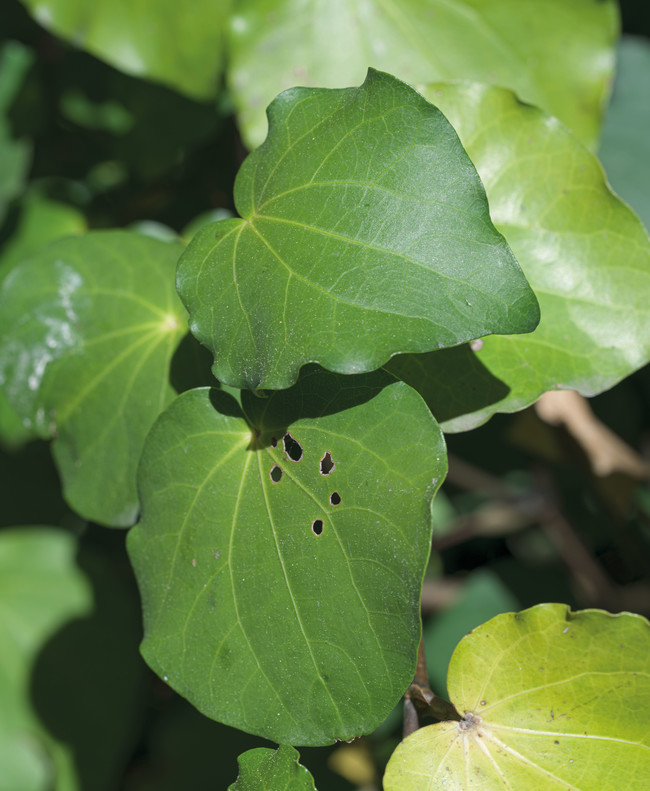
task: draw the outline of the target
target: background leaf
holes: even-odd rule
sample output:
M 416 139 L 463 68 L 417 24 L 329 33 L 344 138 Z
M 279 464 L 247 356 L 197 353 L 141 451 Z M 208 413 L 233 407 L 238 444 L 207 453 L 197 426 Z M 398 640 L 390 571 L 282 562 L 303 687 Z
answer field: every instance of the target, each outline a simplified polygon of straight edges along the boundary
M 197 99 L 209 99 L 215 96 L 222 63 L 225 26 L 231 4 L 230 0 L 196 0 L 190 4 L 181 4 L 172 0 L 141 0 L 135 3 L 124 0 L 96 0 L 91 4 L 69 0 L 22 0 L 36 19 L 44 26 L 129 74 L 161 81 Z
M 83 576 L 74 566 L 75 539 L 69 534 L 53 528 L 34 528 L 4 529 L 0 534 L 0 696 L 3 705 L 0 714 L 0 791 L 44 791 L 49 788 L 55 762 L 70 774 L 70 757 L 47 736 L 31 706 L 29 692 L 29 678 L 37 653 L 50 636 L 65 622 L 91 608 L 90 590 Z
M 213 370 L 219 380 L 233 387 L 278 389 L 292 385 L 302 364 L 313 361 L 342 374 L 374 370 L 397 352 L 430 350 L 494 332 L 527 332 L 538 320 L 537 303 L 503 238 L 492 229 L 483 189 L 470 162 L 445 118 L 415 91 L 389 75 L 370 71 L 362 87 L 342 90 L 294 89 L 279 96 L 269 108 L 271 126 L 268 141 L 247 159 L 236 178 L 235 199 L 242 219 L 227 220 L 201 230 L 178 263 L 178 290 L 190 313 L 191 332 L 216 355 Z
M 599 151 L 600 157 L 612 187 L 627 201 L 643 220 L 646 229 L 650 229 L 650 140 L 647 131 L 650 126 L 650 42 L 642 37 L 626 36 L 621 39 L 618 51 L 618 63 L 616 81 L 611 102 L 605 117 Z
M 10 272 L 0 294 L 0 378 L 9 401 L 28 426 L 33 426 L 41 436 L 55 436 L 53 450 L 63 482 L 66 500 L 85 517 L 111 526 L 132 525 L 137 511 L 135 472 L 144 437 L 157 415 L 174 395 L 168 379 L 171 356 L 185 331 L 185 314 L 173 288 L 173 270 L 182 245 L 159 242 L 135 233 L 117 232 L 94 232 L 83 237 L 58 240 Z
M 292 747 L 287 745 L 280 745 L 276 751 L 269 748 L 258 748 L 248 751 L 238 758 L 240 772 L 237 781 L 229 787 L 229 791 L 315 791 L 313 779 L 309 772 L 299 762 L 299 752 Z
M 434 81 L 468 80 L 502 85 L 517 92 L 522 98 L 561 118 L 589 145 L 594 146 L 614 66 L 614 45 L 618 29 L 617 4 L 609 0 L 454 0 L 403 0 L 398 4 L 377 0 L 355 3 L 344 0 L 247 0 L 239 3 L 231 21 L 231 57 L 228 76 L 245 139 L 252 148 L 263 141 L 266 128 L 263 110 L 277 93 L 294 85 L 342 87 L 359 83 L 369 66 L 392 73 L 411 84 Z
M 650 241 L 639 219 L 609 190 L 598 162 L 563 125 L 535 108 L 523 105 L 509 91 L 477 85 L 427 87 L 427 94 L 454 124 L 486 187 L 493 222 L 507 239 L 540 302 L 542 318 L 535 332 L 523 337 L 488 337 L 474 347 L 479 364 L 474 366 L 475 392 L 479 392 L 488 372 L 510 390 L 506 395 L 494 401 L 495 387 L 470 414 L 463 414 L 469 403 L 460 388 L 467 386 L 468 372 L 460 367 L 467 350 L 451 350 L 444 358 L 431 355 L 428 361 L 393 361 L 387 367 L 421 392 L 446 431 L 467 430 L 486 420 L 494 412 L 514 412 L 530 404 L 548 389 L 574 389 L 589 396 L 605 390 L 650 360 Z
M 641 791 L 650 783 L 650 732 L 647 726 L 647 709 L 650 702 L 650 626 L 643 617 L 625 613 L 615 616 L 592 609 L 572 614 L 565 605 L 544 604 L 517 614 L 500 615 L 467 635 L 456 649 L 449 669 L 448 686 L 452 700 L 465 718 L 460 722 L 445 722 L 419 729 L 399 746 L 388 765 L 384 783 L 385 791 L 425 791 L 438 781 L 449 791 L 503 787 L 516 791 L 535 789 L 553 791 L 561 786 L 581 791 L 612 786 Z
M 48 199 L 36 192 L 25 197 L 15 231 L 3 248 L 0 257 L 0 280 L 5 277 L 12 267 L 39 250 L 45 243 L 68 234 L 77 234 L 83 232 L 86 226 L 84 217 L 73 207 Z M 6 447 L 13 448 L 18 447 L 33 436 L 33 432 L 24 425 L 15 411 L 9 404 L 3 391 L 0 390 L 0 443 Z
M 286 743 L 325 744 L 373 730 L 388 714 L 412 678 L 419 635 L 419 594 L 431 536 L 429 503 L 447 468 L 444 447 L 437 425 L 415 392 L 383 373 L 345 378 L 311 367 L 293 389 L 260 400 L 245 392 L 242 397 L 246 418 L 233 398 L 208 388 L 184 393 L 159 418 L 147 439 L 140 469 L 143 520 L 129 533 L 129 550 L 141 591 L 145 621 L 144 657 L 157 673 L 207 715 L 240 729 Z
M 13 139 L 11 127 L 7 115 L 33 60 L 33 53 L 17 41 L 4 42 L 0 50 L 0 223 L 4 218 L 8 203 L 21 192 L 31 156 L 31 145 L 26 141 Z

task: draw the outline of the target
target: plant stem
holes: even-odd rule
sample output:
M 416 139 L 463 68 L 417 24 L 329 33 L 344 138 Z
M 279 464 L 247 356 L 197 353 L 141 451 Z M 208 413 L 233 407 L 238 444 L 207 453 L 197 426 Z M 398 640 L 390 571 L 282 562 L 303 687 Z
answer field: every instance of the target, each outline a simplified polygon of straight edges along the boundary
M 419 644 L 416 671 L 413 681 L 404 694 L 404 711 L 403 738 L 405 738 L 420 727 L 422 718 L 429 716 L 441 721 L 455 720 L 459 722 L 461 718 L 453 704 L 438 696 L 430 689 L 423 640 L 421 639 Z

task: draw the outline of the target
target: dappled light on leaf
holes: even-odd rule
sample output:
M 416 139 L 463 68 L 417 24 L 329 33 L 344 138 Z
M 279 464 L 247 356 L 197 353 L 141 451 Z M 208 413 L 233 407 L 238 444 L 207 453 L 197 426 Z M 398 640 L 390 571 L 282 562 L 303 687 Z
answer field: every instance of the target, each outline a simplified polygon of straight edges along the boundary
M 466 430 L 482 423 L 495 412 L 513 412 L 528 406 L 547 390 L 573 389 L 588 397 L 607 389 L 650 360 L 650 243 L 645 228 L 627 206 L 610 191 L 600 165 L 569 130 L 539 110 L 521 103 L 511 92 L 485 85 L 427 85 L 426 95 L 449 117 L 473 160 L 486 188 L 492 220 L 508 241 L 539 300 L 542 318 L 535 331 L 525 336 L 484 337 L 482 348 L 473 352 L 483 370 L 472 371 L 471 382 L 478 393 L 487 375 L 502 385 L 489 400 L 465 403 L 467 414 L 458 414 L 456 393 L 467 384 L 467 373 L 459 364 L 457 349 L 438 359 L 436 353 L 419 369 L 408 365 L 404 379 L 421 392 L 447 431 Z M 441 398 L 440 387 L 449 392 Z
M 155 418 L 175 394 L 168 380 L 171 357 L 185 332 L 186 315 L 173 287 L 173 269 L 182 246 L 153 240 L 131 232 L 105 231 L 57 240 L 11 270 L 0 290 L 0 375 L 8 400 L 26 424 L 43 437 L 54 437 L 53 450 L 69 505 L 84 516 L 110 526 L 131 526 L 137 514 L 135 473 L 144 437 Z

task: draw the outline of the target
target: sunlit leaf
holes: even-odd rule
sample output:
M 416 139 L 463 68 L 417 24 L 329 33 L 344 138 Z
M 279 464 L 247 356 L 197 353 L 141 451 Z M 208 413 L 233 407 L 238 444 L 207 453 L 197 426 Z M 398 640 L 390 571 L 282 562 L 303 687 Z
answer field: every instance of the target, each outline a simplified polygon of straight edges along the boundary
M 10 403 L 27 425 L 32 426 L 42 437 L 55 436 L 53 448 L 68 503 L 85 517 L 108 525 L 123 526 L 132 524 L 138 509 L 134 476 L 144 437 L 154 420 L 175 394 L 169 383 L 170 359 L 185 330 L 185 313 L 173 287 L 173 270 L 182 245 L 159 242 L 136 233 L 115 232 L 94 232 L 82 237 L 60 239 L 12 270 L 4 282 L 0 297 L 0 379 Z
M 587 396 L 606 390 L 650 360 L 650 242 L 642 224 L 629 208 L 609 190 L 600 165 L 567 128 L 535 108 L 521 104 L 509 91 L 477 85 L 458 86 L 438 85 L 427 88 L 427 96 L 438 104 L 455 126 L 486 187 L 493 223 L 505 235 L 539 300 L 542 318 L 536 330 L 526 336 L 489 337 L 474 345 L 477 362 L 470 369 L 465 360 L 467 349 L 450 350 L 444 357 L 432 353 L 428 360 L 392 361 L 388 367 L 421 392 L 435 415 L 443 422 L 445 430 L 465 430 L 485 421 L 493 412 L 512 412 L 527 406 L 549 389 L 574 389 Z M 502 391 L 493 386 L 480 396 L 485 382 L 501 381 Z M 471 378 L 470 400 L 465 389 Z
M 216 95 L 223 57 L 224 34 L 232 0 L 195 0 L 191 3 L 180 3 L 175 0 L 94 0 L 90 3 L 76 0 L 21 0 L 37 20 L 45 27 L 129 74 L 161 81 L 195 98 L 208 99 Z
M 453 656 L 448 675 L 448 691 L 463 719 L 428 726 L 415 732 L 398 747 L 388 765 L 384 781 L 384 791 L 429 791 L 435 787 L 455 791 L 504 788 L 510 791 L 555 791 L 560 788 L 575 791 L 615 788 L 643 791 L 650 783 L 650 730 L 646 722 L 650 699 L 650 625 L 643 617 L 626 613 L 614 616 L 594 609 L 571 614 L 565 605 L 544 604 L 517 614 L 499 615 L 463 638 Z
M 375 0 L 351 3 L 345 0 L 246 0 L 237 4 L 231 23 L 231 56 L 229 79 L 246 139 L 252 147 L 263 142 L 266 126 L 263 109 L 278 92 L 295 85 L 341 87 L 358 84 L 369 66 L 390 72 L 412 84 L 437 80 L 472 80 L 500 85 L 516 91 L 522 98 L 559 117 L 590 145 L 594 145 L 614 66 L 614 45 L 618 31 L 617 4 L 611 0 L 404 0 L 398 3 Z
M 240 756 L 238 760 L 239 766 L 239 775 L 237 781 L 229 787 L 229 791 L 315 791 L 314 781 L 308 770 L 299 763 L 299 752 L 292 747 L 287 745 L 280 745 L 277 750 L 266 748 L 258 748 L 250 750 Z
M 423 402 L 412 389 L 383 373 L 347 378 L 310 366 L 294 388 L 260 399 L 244 391 L 242 399 L 244 414 L 235 399 L 218 390 L 200 389 L 184 393 L 161 415 L 147 438 L 139 473 L 143 520 L 129 533 L 129 550 L 141 591 L 145 624 L 144 657 L 161 677 L 209 717 L 276 741 L 297 744 L 325 744 L 371 731 L 387 716 L 413 677 L 419 633 L 419 595 L 431 537 L 430 500 L 446 471 L 446 459 L 441 434 Z
M 268 141 L 247 159 L 236 177 L 235 200 L 242 219 L 226 220 L 200 230 L 178 263 L 178 290 L 190 313 L 191 332 L 215 354 L 214 373 L 220 381 L 238 388 L 279 389 L 292 385 L 302 364 L 313 361 L 339 373 L 359 373 L 376 369 L 394 353 L 438 349 L 491 333 L 529 332 L 538 320 L 537 303 L 507 245 L 491 225 L 483 188 L 455 133 L 441 113 L 407 85 L 386 74 L 370 71 L 362 87 L 339 90 L 294 88 L 278 97 L 268 110 L 271 123 Z

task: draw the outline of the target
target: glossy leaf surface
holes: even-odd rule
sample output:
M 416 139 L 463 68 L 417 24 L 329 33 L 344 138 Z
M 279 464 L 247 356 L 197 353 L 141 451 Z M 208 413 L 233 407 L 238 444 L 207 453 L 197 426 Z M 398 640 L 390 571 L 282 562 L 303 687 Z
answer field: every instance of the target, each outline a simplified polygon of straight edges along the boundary
M 419 633 L 419 595 L 431 537 L 430 501 L 447 469 L 442 434 L 416 392 L 384 373 L 344 378 L 310 366 L 294 388 L 260 399 L 244 391 L 242 399 L 244 414 L 234 398 L 218 390 L 200 389 L 181 394 L 160 417 L 146 440 L 139 475 L 143 520 L 129 533 L 129 551 L 141 591 L 146 626 L 142 653 L 154 671 L 209 717 L 281 743 L 325 744 L 371 731 L 385 718 L 413 677 Z
M 643 225 L 628 207 L 609 190 L 599 163 L 565 127 L 536 109 L 522 104 L 508 91 L 481 86 L 437 86 L 426 89 L 430 99 L 436 102 L 454 124 L 486 187 L 493 222 L 507 239 L 540 302 L 542 318 L 535 332 L 523 337 L 486 337 L 474 353 L 477 363 L 467 366 L 467 349 L 450 350 L 444 358 L 433 354 L 429 360 L 392 361 L 388 367 L 420 391 L 446 430 L 465 430 L 485 421 L 493 412 L 512 412 L 524 408 L 549 389 L 572 389 L 591 396 L 612 386 L 650 360 L 650 243 Z M 470 400 L 461 385 L 475 394 Z M 486 382 L 492 384 L 482 398 Z
M 56 752 L 56 745 L 49 744 L 41 724 L 32 708 L 30 697 L 30 675 L 36 656 L 49 637 L 63 624 L 91 608 L 91 593 L 83 575 L 75 568 L 74 557 L 76 542 L 71 535 L 53 528 L 24 528 L 4 529 L 0 534 L 0 698 L 2 705 L 0 720 L 0 790 L 44 791 L 50 787 L 54 757 L 50 748 Z M 58 761 L 65 760 L 62 752 Z
M 280 745 L 277 750 L 266 748 L 258 748 L 250 750 L 240 756 L 238 760 L 239 766 L 239 775 L 237 781 L 229 787 L 229 791 L 315 791 L 313 778 L 306 768 L 299 763 L 299 752 L 292 747 L 287 745 Z
M 197 99 L 209 99 L 215 96 L 222 64 L 225 27 L 231 4 L 230 0 L 195 0 L 191 3 L 179 3 L 174 0 L 95 0 L 91 3 L 81 0 L 22 0 L 38 22 L 48 29 L 129 74 L 161 81 Z
M 19 262 L 37 252 L 39 248 L 48 242 L 65 235 L 82 233 L 86 228 L 85 218 L 74 208 L 35 193 L 24 199 L 17 228 L 3 248 L 0 257 L 0 280 Z M 4 392 L 0 389 L 0 443 L 8 447 L 17 447 L 29 439 L 34 433 L 24 426 L 15 411 L 8 403 Z
M 640 616 L 625 613 L 615 616 L 594 609 L 571 614 L 565 605 L 543 604 L 520 613 L 499 615 L 465 637 L 455 651 L 449 668 L 448 685 L 451 698 L 464 718 L 461 722 L 445 722 L 419 729 L 399 746 L 389 762 L 384 780 L 385 791 L 426 791 L 440 787 L 449 791 L 506 787 L 511 791 L 555 791 L 560 788 L 582 791 L 612 787 L 640 791 L 650 784 L 650 731 L 647 725 L 647 712 L 650 701 L 650 624 Z
M 0 298 L 0 375 L 8 400 L 24 421 L 44 437 L 55 436 L 53 449 L 69 505 L 86 517 L 107 525 L 124 526 L 132 524 L 138 509 L 134 474 L 144 438 L 153 421 L 175 394 L 168 381 L 171 355 L 185 332 L 185 313 L 173 287 L 173 269 L 182 246 L 155 241 L 135 233 L 116 232 L 94 232 L 83 237 L 58 240 L 12 270 L 4 282 Z
M 633 208 L 644 222 L 646 229 L 650 230 L 650 137 L 647 132 L 650 127 L 650 42 L 642 37 L 625 36 L 619 45 L 617 76 L 611 103 L 606 114 L 599 151 L 599 155 L 612 186 Z
M 376 369 L 395 353 L 440 348 L 494 332 L 511 333 L 530 331 L 538 321 L 537 303 L 506 243 L 491 225 L 483 188 L 471 163 L 443 115 L 408 86 L 388 75 L 370 71 L 362 87 L 339 90 L 294 88 L 278 97 L 269 108 L 270 132 L 266 143 L 246 160 L 237 177 L 234 196 L 241 217 L 208 226 L 197 234 L 178 264 L 178 290 L 189 311 L 191 332 L 215 354 L 214 375 L 226 385 L 254 390 L 287 388 L 294 382 L 301 364 L 314 361 L 338 373 L 360 373 Z
M 263 109 L 280 90 L 296 85 L 342 87 L 359 83 L 368 66 L 387 71 L 412 84 L 423 82 L 465 80 L 487 82 L 512 89 L 524 99 L 561 118 L 590 145 L 594 145 L 614 65 L 614 46 L 618 28 L 616 3 L 609 0 L 457 0 L 404 0 L 399 3 L 375 0 L 351 3 L 345 0 L 245 0 L 239 3 L 231 21 L 231 57 L 229 79 L 245 137 L 251 147 L 261 144 L 266 131 Z

